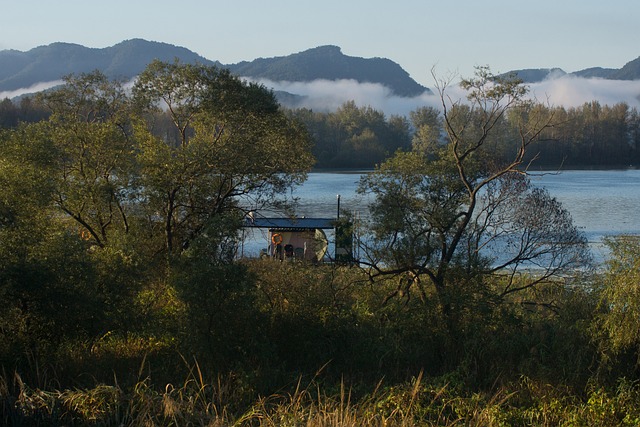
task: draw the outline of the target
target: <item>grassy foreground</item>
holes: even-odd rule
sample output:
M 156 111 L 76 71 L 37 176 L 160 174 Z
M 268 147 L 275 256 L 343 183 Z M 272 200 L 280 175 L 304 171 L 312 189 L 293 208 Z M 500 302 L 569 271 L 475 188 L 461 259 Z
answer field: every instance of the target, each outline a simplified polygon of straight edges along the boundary
M 232 410 L 235 391 L 222 380 L 212 384 L 202 383 L 202 378 L 192 377 L 178 386 L 167 384 L 163 390 L 154 390 L 147 378 L 126 391 L 117 385 L 99 385 L 90 389 L 73 389 L 61 391 L 48 391 L 31 388 L 16 376 L 0 380 L 2 425 L 43 425 L 148 426 L 159 425 L 186 426 L 439 426 L 467 425 L 478 426 L 518 426 L 525 425 L 548 426 L 637 426 L 640 422 L 640 389 L 637 384 L 621 382 L 613 392 L 598 388 L 590 390 L 583 398 L 569 393 L 564 389 L 534 382 L 525 378 L 507 388 L 502 388 L 492 393 L 461 393 L 450 386 L 427 381 L 420 375 L 409 382 L 391 387 L 383 384 L 357 399 L 344 383 L 338 390 L 329 394 L 313 381 L 305 385 L 299 382 L 292 391 L 259 398 L 246 407 Z
M 188 275 L 141 288 L 134 302 L 113 312 L 131 316 L 97 338 L 65 332 L 14 336 L 14 341 L 0 342 L 0 425 L 15 426 L 189 426 L 442 426 L 465 425 L 488 426 L 599 426 L 640 425 L 640 390 L 635 351 L 612 351 L 598 320 L 604 314 L 595 277 L 589 287 L 552 285 L 498 304 L 469 294 L 454 326 L 446 325 L 431 296 L 402 295 L 386 299 L 397 287 L 396 282 L 369 284 L 356 269 L 273 262 L 268 260 L 233 266 L 220 272 L 188 270 Z M 531 305 L 532 297 L 545 304 Z

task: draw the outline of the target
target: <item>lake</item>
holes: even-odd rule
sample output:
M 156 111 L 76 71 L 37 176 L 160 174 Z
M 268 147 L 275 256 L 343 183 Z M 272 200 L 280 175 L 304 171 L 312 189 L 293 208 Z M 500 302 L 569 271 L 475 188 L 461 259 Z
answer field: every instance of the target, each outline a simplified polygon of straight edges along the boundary
M 571 214 L 575 223 L 587 236 L 596 259 L 602 259 L 606 254 L 602 242 L 603 237 L 621 234 L 640 234 L 640 169 L 625 169 L 623 170 L 570 170 L 557 173 L 532 173 L 531 180 L 534 185 L 546 188 Z M 316 172 L 310 174 L 306 183 L 294 192 L 294 196 L 299 198 L 298 216 L 317 217 L 336 217 L 338 197 L 340 195 L 340 210 L 366 212 L 367 199 L 355 193 L 363 172 L 352 173 L 344 172 Z M 256 255 L 260 248 L 266 246 L 266 234 L 257 232 L 251 235 L 245 249 L 245 254 Z

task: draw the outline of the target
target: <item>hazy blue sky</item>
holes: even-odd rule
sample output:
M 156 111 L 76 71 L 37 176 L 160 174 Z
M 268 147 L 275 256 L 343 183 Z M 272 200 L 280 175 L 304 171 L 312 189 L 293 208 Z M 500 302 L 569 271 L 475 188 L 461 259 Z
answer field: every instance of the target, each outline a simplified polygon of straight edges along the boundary
M 506 72 L 514 69 L 559 67 L 569 72 L 595 66 L 619 69 L 627 62 L 640 56 L 640 0 L 528 0 L 438 0 L 269 0 L 210 0 L 113 0 L 98 2 L 83 0 L 1 0 L 0 5 L 0 49 L 25 50 L 58 41 L 76 43 L 90 47 L 103 48 L 131 38 L 141 38 L 183 46 L 207 58 L 227 64 L 262 57 L 282 56 L 327 44 L 339 45 L 346 55 L 365 57 L 386 57 L 398 63 L 417 81 L 432 87 L 431 68 L 440 75 L 454 71 L 469 77 L 475 65 L 489 65 L 494 72 Z

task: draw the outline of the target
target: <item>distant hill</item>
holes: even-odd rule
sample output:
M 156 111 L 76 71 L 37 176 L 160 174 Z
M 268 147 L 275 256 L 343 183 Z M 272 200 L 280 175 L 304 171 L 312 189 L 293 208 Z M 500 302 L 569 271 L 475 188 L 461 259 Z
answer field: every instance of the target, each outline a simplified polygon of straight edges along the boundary
M 53 43 L 49 45 L 37 47 L 26 52 L 11 50 L 0 51 L 0 91 L 8 91 L 31 87 L 37 83 L 55 81 L 71 73 L 82 73 L 89 72 L 99 69 L 112 78 L 129 79 L 137 75 L 155 58 L 168 61 L 178 58 L 182 61 L 189 63 L 198 62 L 206 64 L 220 64 L 204 58 L 184 48 L 164 43 L 146 41 L 139 38 L 122 42 L 111 47 L 100 49 L 88 48 L 80 45 L 67 43 Z
M 640 56 L 638 58 L 625 64 L 622 69 L 614 69 L 597 67 L 589 68 L 571 73 L 567 73 L 559 68 L 550 68 L 515 70 L 505 74 L 515 73 L 525 83 L 534 83 L 549 79 L 557 78 L 566 75 L 587 78 L 599 78 L 613 80 L 640 80 Z
M 424 93 L 427 89 L 411 78 L 409 74 L 396 63 L 388 59 L 382 58 L 363 58 L 347 56 L 342 53 L 340 48 L 336 46 L 321 46 L 288 56 L 271 58 L 262 58 L 227 66 L 237 75 L 268 79 L 274 81 L 282 81 L 307 82 L 319 79 L 333 80 L 350 79 L 370 83 L 380 83 L 391 89 L 395 95 L 410 97 Z
M 559 68 L 544 68 L 542 69 L 529 69 L 515 70 L 504 74 L 514 74 L 525 83 L 533 83 L 541 81 L 546 79 L 559 77 L 568 74 Z
M 185 63 L 200 63 L 228 68 L 238 76 L 256 79 L 265 79 L 273 81 L 310 82 L 318 79 L 333 80 L 348 79 L 363 83 L 374 83 L 386 86 L 394 96 L 412 97 L 431 91 L 418 83 L 398 64 L 386 58 L 363 58 L 344 55 L 339 46 L 320 46 L 286 56 L 256 59 L 235 64 L 222 64 L 218 61 L 207 59 L 185 48 L 165 43 L 136 39 L 132 39 L 102 49 L 88 48 L 80 45 L 60 42 L 34 48 L 26 52 L 11 50 L 0 51 L 0 92 L 25 89 L 40 83 L 54 82 L 71 73 L 75 74 L 100 70 L 111 78 L 130 79 L 136 76 L 154 59 L 172 61 L 176 58 Z M 640 56 L 620 69 L 590 68 L 568 74 L 581 77 L 626 80 L 640 80 Z M 513 70 L 526 84 L 567 75 L 567 73 L 559 68 Z M 303 98 L 298 95 L 281 92 L 275 92 L 281 102 L 293 104 Z
M 609 78 L 619 80 L 636 80 L 640 79 L 640 56 L 624 65 L 622 69 L 618 70 L 612 74 Z
M 108 48 L 96 49 L 68 43 L 54 43 L 24 52 L 13 50 L 0 51 L 0 91 L 11 91 L 30 87 L 38 83 L 56 81 L 69 74 L 89 72 L 99 69 L 112 78 L 130 79 L 136 76 L 154 59 L 172 61 L 177 58 L 186 63 L 199 63 L 229 68 L 236 75 L 249 78 L 262 78 L 274 81 L 285 81 L 306 82 L 318 79 L 351 79 L 361 82 L 378 83 L 388 87 L 397 96 L 415 96 L 429 90 L 414 80 L 397 64 L 388 59 L 376 58 L 369 59 L 345 56 L 337 46 L 324 46 L 283 57 L 261 58 L 248 62 L 226 65 L 205 58 L 185 48 L 163 43 L 134 39 L 125 41 Z
M 594 67 L 572 73 L 572 75 L 585 78 L 599 78 L 608 79 L 619 70 L 614 69 L 598 67 Z

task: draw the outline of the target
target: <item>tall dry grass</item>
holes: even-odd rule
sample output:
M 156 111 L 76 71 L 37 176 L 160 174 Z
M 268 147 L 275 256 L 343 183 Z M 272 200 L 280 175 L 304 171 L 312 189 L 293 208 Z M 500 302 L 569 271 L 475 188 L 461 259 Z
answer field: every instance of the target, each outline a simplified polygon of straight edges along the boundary
M 117 385 L 97 385 L 91 389 L 45 390 L 29 388 L 18 374 L 0 377 L 0 424 L 10 426 L 29 425 L 100 426 L 244 426 L 269 427 L 292 426 L 378 427 L 449 426 L 518 426 L 522 425 L 553 426 L 563 425 L 598 426 L 638 425 L 640 421 L 640 388 L 638 384 L 621 381 L 616 390 L 610 391 L 595 387 L 582 399 L 563 388 L 524 379 L 510 390 L 503 388 L 490 394 L 460 392 L 455 386 L 425 380 L 422 374 L 406 383 L 386 387 L 382 381 L 369 393 L 356 398 L 351 388 L 342 381 L 334 392 L 327 392 L 315 379 L 305 385 L 300 379 L 291 391 L 257 398 L 244 408 L 237 409 L 238 392 L 233 382 L 220 378 L 210 383 L 206 382 L 197 364 L 187 379 L 180 385 L 167 384 L 161 390 L 153 387 L 150 378 L 145 378 L 128 391 Z

